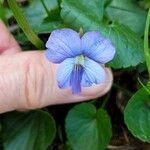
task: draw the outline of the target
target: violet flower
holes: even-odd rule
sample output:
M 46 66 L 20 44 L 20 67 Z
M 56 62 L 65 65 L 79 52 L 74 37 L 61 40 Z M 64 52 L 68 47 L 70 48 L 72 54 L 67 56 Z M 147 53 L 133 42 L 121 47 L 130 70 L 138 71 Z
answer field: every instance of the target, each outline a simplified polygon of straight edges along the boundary
M 60 63 L 60 64 L 57 71 L 57 76 L 58 86 L 61 88 L 66 88 L 71 87 L 73 95 L 78 93 L 81 92 L 81 87 L 88 87 L 92 85 L 93 84 L 98 84 L 105 80 L 105 72 L 103 68 L 98 64 L 104 64 L 112 60 L 115 54 L 115 49 L 112 44 L 110 40 L 102 36 L 99 32 L 95 32 L 95 31 L 85 33 L 82 37 L 76 32 L 74 30 L 70 29 L 59 29 L 61 30 L 56 30 L 52 32 L 46 44 L 47 49 L 46 52 L 46 56 L 48 60 L 54 63 Z

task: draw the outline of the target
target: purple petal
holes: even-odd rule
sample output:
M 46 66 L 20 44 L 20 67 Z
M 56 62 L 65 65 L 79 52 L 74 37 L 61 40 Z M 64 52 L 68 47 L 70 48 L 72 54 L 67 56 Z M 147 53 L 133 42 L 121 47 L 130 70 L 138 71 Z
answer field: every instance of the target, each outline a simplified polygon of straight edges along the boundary
M 75 65 L 73 70 L 72 73 L 70 82 L 72 89 L 72 94 L 79 94 L 77 93 L 81 92 L 81 83 L 83 72 L 83 67 L 80 65 Z
M 105 72 L 103 68 L 96 62 L 88 58 L 86 58 L 84 66 L 84 70 L 82 78 L 81 86 L 86 87 L 88 87 L 92 85 L 93 84 L 98 84 L 102 83 L 105 79 Z
M 61 30 L 56 30 L 52 32 L 46 44 L 47 50 L 46 55 L 49 60 L 56 63 L 60 63 L 61 62 L 65 59 L 71 57 L 73 57 L 82 53 L 81 48 L 81 41 L 80 37 L 78 33 L 70 29 L 59 29 Z
M 91 53 L 91 48 L 93 45 L 94 44 L 98 43 L 102 41 L 103 41 L 103 37 L 99 34 L 101 33 L 94 31 L 90 31 L 92 32 L 87 32 L 83 35 L 81 39 L 82 43 L 82 47 L 83 53 L 87 54 L 90 53 Z
M 68 57 L 64 55 L 57 52 L 53 50 L 48 49 L 48 50 L 45 51 L 46 58 L 50 61 L 54 63 L 60 63 L 65 59 Z M 56 47 L 56 46 L 55 45 L 55 47 Z
M 90 58 L 102 64 L 106 63 L 113 59 L 113 58 L 115 54 L 115 49 L 112 44 L 110 40 L 106 38 L 105 38 L 98 32 L 88 32 L 84 34 L 82 38 L 82 50 L 83 50 L 85 55 Z
M 75 59 L 73 58 L 68 58 L 62 62 L 59 66 L 57 70 L 57 78 L 58 86 L 61 88 L 66 88 L 70 87 L 70 81 L 72 72 L 74 68 L 74 63 Z

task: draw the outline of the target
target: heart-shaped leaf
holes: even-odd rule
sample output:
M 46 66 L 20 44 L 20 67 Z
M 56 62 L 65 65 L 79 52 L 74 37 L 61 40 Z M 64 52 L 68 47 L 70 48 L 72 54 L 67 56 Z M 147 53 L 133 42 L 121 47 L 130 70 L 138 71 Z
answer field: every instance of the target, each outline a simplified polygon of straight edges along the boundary
M 34 111 L 26 113 L 17 113 L 17 112 L 5 114 L 2 122 L 3 124 L 3 138 L 4 146 L 5 150 L 20 150 L 18 149 L 25 150 L 46 150 L 49 144 L 50 145 L 51 144 L 55 136 L 56 130 L 55 123 L 52 117 L 49 113 L 39 110 L 38 111 Z
M 96 110 L 95 106 L 89 103 L 83 103 L 76 106 L 72 109 L 70 111 L 67 116 L 66 121 L 66 131 L 69 142 L 71 146 L 74 150 L 99 150 L 104 150 L 108 144 L 110 140 L 112 133 L 111 128 L 111 124 L 110 119 L 106 111 L 102 109 Z
M 148 142 L 150 143 L 150 94 L 144 89 L 146 88 L 141 88 L 143 89 L 138 90 L 131 98 L 128 103 L 125 109 L 124 114 L 125 122 L 128 128 L 131 132 L 133 135 L 137 137 L 143 141 Z M 150 86 L 147 86 L 147 88 L 150 88 Z

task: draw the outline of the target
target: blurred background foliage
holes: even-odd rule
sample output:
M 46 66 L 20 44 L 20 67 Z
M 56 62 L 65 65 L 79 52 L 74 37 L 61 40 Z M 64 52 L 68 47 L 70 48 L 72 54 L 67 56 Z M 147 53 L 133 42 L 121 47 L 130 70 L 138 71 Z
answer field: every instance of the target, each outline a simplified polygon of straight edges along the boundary
M 147 15 L 150 4 L 150 0 L 16 0 L 0 0 L 0 17 L 5 23 L 10 31 L 20 44 L 23 50 L 45 49 L 44 44 L 49 36 L 50 32 L 56 29 L 68 27 L 75 29 L 77 32 L 82 27 L 84 32 L 94 30 L 98 31 L 106 37 L 111 39 L 117 51 L 115 58 L 107 66 L 113 67 L 114 79 L 114 83 L 109 93 L 102 97 L 91 100 L 87 103 L 52 106 L 38 110 L 23 113 L 15 112 L 8 113 L 1 115 L 0 134 L 0 148 L 6 150 L 65 150 L 102 150 L 107 149 L 130 150 L 150 150 L 150 134 L 150 103 L 149 98 L 150 94 L 149 75 L 147 72 L 147 60 L 145 64 L 145 51 L 149 51 L 149 47 L 143 45 L 148 45 L 149 40 L 144 40 L 149 34 L 149 24 L 150 16 Z M 147 19 L 147 31 L 144 27 Z

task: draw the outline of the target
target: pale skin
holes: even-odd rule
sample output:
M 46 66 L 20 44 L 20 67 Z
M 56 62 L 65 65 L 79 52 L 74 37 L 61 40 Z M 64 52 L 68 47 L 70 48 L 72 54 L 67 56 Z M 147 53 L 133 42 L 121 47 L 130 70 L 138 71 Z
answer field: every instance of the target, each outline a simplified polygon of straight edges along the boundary
M 94 85 L 90 87 L 86 88 L 82 88 L 82 92 L 77 95 L 72 95 L 71 90 L 69 89 L 58 89 L 56 77 L 56 72 L 58 65 L 52 63 L 47 60 L 44 54 L 44 51 L 34 51 L 22 52 L 21 48 L 13 37 L 9 32 L 1 20 L 0 21 L 0 79 L 0 113 L 16 110 L 28 110 L 40 108 L 51 105 L 76 102 L 88 100 L 98 97 L 103 96 L 111 87 L 113 79 L 111 70 L 104 67 L 106 73 L 106 77 L 104 82 L 98 85 Z

